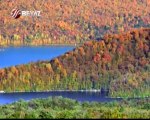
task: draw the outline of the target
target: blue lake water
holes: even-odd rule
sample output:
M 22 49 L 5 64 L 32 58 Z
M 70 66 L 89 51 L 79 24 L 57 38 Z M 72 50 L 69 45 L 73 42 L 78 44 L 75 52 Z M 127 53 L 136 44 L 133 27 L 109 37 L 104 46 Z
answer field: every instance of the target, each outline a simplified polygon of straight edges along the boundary
M 21 99 L 29 101 L 27 100 L 29 100 L 37 98 L 46 98 L 52 96 L 50 97 L 55 96 L 61 96 L 65 98 L 68 98 L 76 100 L 80 102 L 84 102 L 86 101 L 91 102 L 95 101 L 96 102 L 102 102 L 119 101 L 123 99 L 121 98 L 108 98 L 106 94 L 101 94 L 101 92 L 87 92 L 83 91 L 85 92 L 71 91 L 53 91 L 49 92 L 32 92 L 16 93 L 0 93 L 0 105 L 2 105 L 12 103 Z
M 0 48 L 0 68 L 9 67 L 11 66 L 23 64 L 31 62 L 35 62 L 39 60 L 49 60 L 65 53 L 66 52 L 70 51 L 75 47 L 71 46 L 39 46 L 37 47 L 12 47 L 4 48 Z

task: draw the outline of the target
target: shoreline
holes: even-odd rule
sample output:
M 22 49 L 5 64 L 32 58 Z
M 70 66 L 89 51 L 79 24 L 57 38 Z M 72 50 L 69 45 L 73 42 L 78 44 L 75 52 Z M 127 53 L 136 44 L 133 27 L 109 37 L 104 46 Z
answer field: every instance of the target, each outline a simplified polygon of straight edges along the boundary
M 45 90 L 41 91 L 14 91 L 10 92 L 0 91 L 0 95 L 2 93 L 34 93 L 47 92 L 101 92 L 101 90 Z
M 4 49 L 2 48 L 15 47 L 34 47 L 47 46 L 55 46 L 56 48 L 56 46 L 60 47 L 63 46 L 63 47 L 67 46 L 65 47 L 70 46 L 74 47 L 79 46 L 83 44 L 46 44 L 44 45 L 11 45 L 1 46 L 0 44 L 0 50 L 1 48 Z

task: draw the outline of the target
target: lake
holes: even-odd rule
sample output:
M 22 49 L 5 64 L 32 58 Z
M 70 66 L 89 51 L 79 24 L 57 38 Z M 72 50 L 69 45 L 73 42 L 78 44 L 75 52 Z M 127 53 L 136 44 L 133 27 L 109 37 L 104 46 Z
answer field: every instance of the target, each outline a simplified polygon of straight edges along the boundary
M 65 98 L 68 98 L 76 100 L 80 102 L 86 102 L 84 101 L 95 102 L 102 102 L 119 101 L 123 99 L 121 98 L 108 98 L 106 94 L 104 92 L 103 94 L 100 92 L 89 92 L 83 91 L 85 92 L 77 91 L 53 91 L 49 92 L 30 92 L 14 93 L 0 93 L 0 105 L 8 104 L 19 100 L 21 99 L 25 100 L 29 100 L 37 98 L 46 98 L 52 96 L 61 96 Z
M 30 46 L 32 47 L 12 47 L 4 48 L 0 48 L 0 68 L 3 68 L 12 66 L 16 65 L 25 64 L 31 62 L 35 62 L 39 60 L 51 60 L 51 59 L 61 55 L 65 53 L 66 52 L 70 51 L 76 47 L 70 46 L 40 46 L 36 47 Z

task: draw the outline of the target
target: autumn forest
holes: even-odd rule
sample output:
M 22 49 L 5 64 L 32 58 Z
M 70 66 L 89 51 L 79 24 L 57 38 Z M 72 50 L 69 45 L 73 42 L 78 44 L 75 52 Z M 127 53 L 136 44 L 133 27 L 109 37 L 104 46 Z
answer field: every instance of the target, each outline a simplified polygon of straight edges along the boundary
M 14 66 L 0 70 L 0 89 L 8 92 L 15 91 L 32 91 L 55 90 L 77 90 L 96 89 L 100 89 L 109 90 L 109 96 L 116 97 L 135 97 L 140 96 L 145 97 L 150 95 L 150 59 L 150 29 L 140 29 L 118 34 L 107 34 L 99 41 L 92 41 L 86 42 L 81 46 L 79 46 L 72 51 L 68 52 L 61 56 L 53 59 L 49 61 L 41 61 L 24 65 Z
M 7 0 L 0 0 L 0 46 L 9 46 L 32 45 L 44 45 L 63 44 L 67 45 L 74 44 L 81 44 L 86 41 L 93 40 L 99 40 L 103 38 L 104 34 L 118 33 L 131 30 L 135 28 L 150 27 L 150 13 L 149 15 L 150 7 L 150 0 L 32 0 L 28 1 L 22 0 Z M 15 7 L 21 10 L 37 10 L 41 11 L 41 17 L 26 17 L 22 16 L 17 20 L 13 18 L 10 14 Z
M 0 16 L 0 47 L 9 46 L 36 45 L 44 45 L 63 44 L 67 45 L 74 44 L 80 44 L 74 50 L 50 61 L 40 61 L 35 63 L 31 63 L 23 65 L 8 67 L 10 68 L 0 69 L 0 90 L 3 90 L 7 92 L 16 91 L 32 91 L 55 90 L 75 90 L 98 89 L 109 90 L 109 95 L 114 97 L 119 96 L 124 97 L 149 96 L 150 86 L 150 28 L 149 30 L 150 24 L 150 1 L 148 0 L 81 0 L 83 1 L 75 0 L 46 0 L 32 0 L 29 2 L 22 0 L 16 0 L 17 2 L 10 0 L 4 2 L 0 0 L 0 14 L 4 14 Z M 41 10 L 41 17 L 26 17 L 22 16 L 18 19 L 15 19 L 9 14 L 15 5 L 19 10 L 33 10 L 31 9 Z
M 150 0 L 27 0 L 0 0 L 0 56 L 0 68 L 0 118 L 83 118 L 150 118 Z M 10 54 L 16 54 L 10 49 L 11 52 L 7 52 L 10 59 L 4 58 L 7 48 L 23 48 L 27 47 L 23 52 L 28 50 L 28 47 L 34 48 L 33 47 L 37 48 L 37 46 L 42 48 L 37 50 L 37 54 L 42 56 L 42 59 L 35 62 L 18 63 L 17 64 L 12 60 L 13 65 L 3 67 L 2 64 L 8 63 L 7 60 L 11 61 L 11 57 L 20 61 L 25 59 L 17 54 L 14 58 Z M 49 91 L 55 92 L 64 91 L 70 92 L 72 96 L 79 97 L 72 94 L 72 92 L 91 92 L 98 93 L 99 96 L 95 98 L 99 100 L 101 98 L 102 92 L 106 93 L 104 102 L 93 102 L 95 97 L 87 95 L 90 99 L 92 98 L 91 102 L 80 101 L 54 96 L 45 99 L 37 93 L 49 93 Z M 47 49 L 48 59 L 44 59 L 44 51 L 42 47 L 54 47 L 55 51 L 58 51 L 57 46 L 62 47 L 74 47 L 68 52 L 61 53 L 57 56 L 49 60 L 49 55 L 56 54 L 53 50 Z M 21 15 L 16 20 L 12 14 L 12 10 L 17 9 L 17 10 L 14 14 L 20 13 L 17 11 L 31 11 L 36 10 L 41 12 L 41 16 L 25 16 Z M 25 101 L 23 100 L 17 101 L 15 96 L 15 102 L 7 104 L 6 102 L 9 99 L 13 101 L 14 93 L 20 99 L 21 97 L 28 98 L 23 96 L 23 92 L 27 94 L 31 93 L 29 97 L 34 100 Z M 32 53 L 30 49 L 26 58 L 35 57 L 36 52 Z M 32 95 L 40 97 L 39 99 L 35 99 Z M 106 101 L 106 99 L 111 99 L 111 101 Z M 21 49 L 17 49 L 16 53 Z M 83 98 L 83 93 L 81 97 Z

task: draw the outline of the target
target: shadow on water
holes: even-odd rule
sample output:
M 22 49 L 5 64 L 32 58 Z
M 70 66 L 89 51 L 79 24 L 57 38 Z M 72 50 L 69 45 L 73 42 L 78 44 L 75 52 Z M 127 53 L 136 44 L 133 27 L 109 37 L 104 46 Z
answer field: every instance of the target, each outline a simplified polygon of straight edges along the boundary
M 101 94 L 107 96 L 109 95 L 109 89 L 107 89 L 101 88 Z

